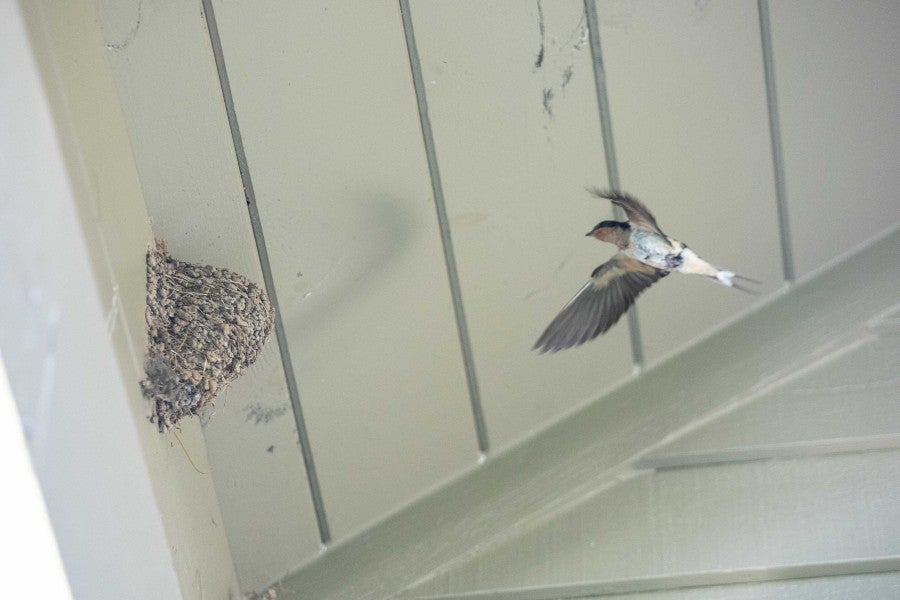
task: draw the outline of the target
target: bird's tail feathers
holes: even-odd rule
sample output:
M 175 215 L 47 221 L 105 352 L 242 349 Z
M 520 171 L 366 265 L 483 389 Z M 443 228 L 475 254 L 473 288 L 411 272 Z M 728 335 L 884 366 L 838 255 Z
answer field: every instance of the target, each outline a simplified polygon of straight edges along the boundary
M 712 277 L 720 283 L 728 287 L 731 287 L 753 295 L 758 295 L 759 292 L 743 286 L 735 282 L 734 280 L 745 281 L 756 284 L 761 284 L 761 282 L 751 278 L 740 275 L 730 271 L 720 270 Z

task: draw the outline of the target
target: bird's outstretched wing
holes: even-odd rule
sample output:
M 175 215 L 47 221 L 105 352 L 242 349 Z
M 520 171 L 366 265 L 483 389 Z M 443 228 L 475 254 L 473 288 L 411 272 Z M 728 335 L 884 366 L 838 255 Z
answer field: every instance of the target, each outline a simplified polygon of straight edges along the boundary
M 582 344 L 602 334 L 615 324 L 631 305 L 642 291 L 666 275 L 668 271 L 655 268 L 618 252 L 612 259 L 595 269 L 590 280 L 563 308 L 533 346 L 541 352 L 554 352 Z
M 637 225 L 653 231 L 657 233 L 665 239 L 667 238 L 656 222 L 655 218 L 648 208 L 641 202 L 635 198 L 627 194 L 619 192 L 603 190 L 599 188 L 594 187 L 587 188 L 589 192 L 601 198 L 609 200 L 624 210 L 629 221 Z

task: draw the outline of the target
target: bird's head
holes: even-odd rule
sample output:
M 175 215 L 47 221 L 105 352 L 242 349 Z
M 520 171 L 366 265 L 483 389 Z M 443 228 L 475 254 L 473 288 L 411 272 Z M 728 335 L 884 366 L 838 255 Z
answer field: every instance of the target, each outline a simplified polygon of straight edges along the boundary
M 607 220 L 599 223 L 590 231 L 585 235 L 622 247 L 627 246 L 630 233 L 630 225 L 626 222 L 622 222 Z

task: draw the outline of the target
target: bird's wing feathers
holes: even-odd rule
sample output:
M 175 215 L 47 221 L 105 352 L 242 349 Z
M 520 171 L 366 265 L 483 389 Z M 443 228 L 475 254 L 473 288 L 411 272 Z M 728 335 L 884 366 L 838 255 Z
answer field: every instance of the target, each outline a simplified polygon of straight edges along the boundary
M 593 271 L 589 281 L 563 308 L 539 338 L 534 347 L 542 352 L 553 352 L 582 344 L 602 334 L 615 324 L 631 305 L 642 291 L 666 275 L 668 271 L 654 268 L 620 253 Z
M 637 225 L 653 231 L 657 233 L 665 239 L 667 238 L 656 222 L 655 218 L 649 209 L 641 202 L 632 196 L 621 192 L 607 191 L 594 187 L 595 188 L 587 188 L 589 192 L 601 198 L 609 200 L 624 210 L 629 221 Z

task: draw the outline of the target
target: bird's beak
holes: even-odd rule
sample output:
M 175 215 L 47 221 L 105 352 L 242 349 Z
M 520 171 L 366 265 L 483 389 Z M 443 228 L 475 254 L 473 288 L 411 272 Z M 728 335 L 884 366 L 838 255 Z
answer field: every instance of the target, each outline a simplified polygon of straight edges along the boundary
M 589 237 L 593 235 L 594 231 L 593 229 L 592 231 L 590 231 L 586 234 L 585 235 Z

